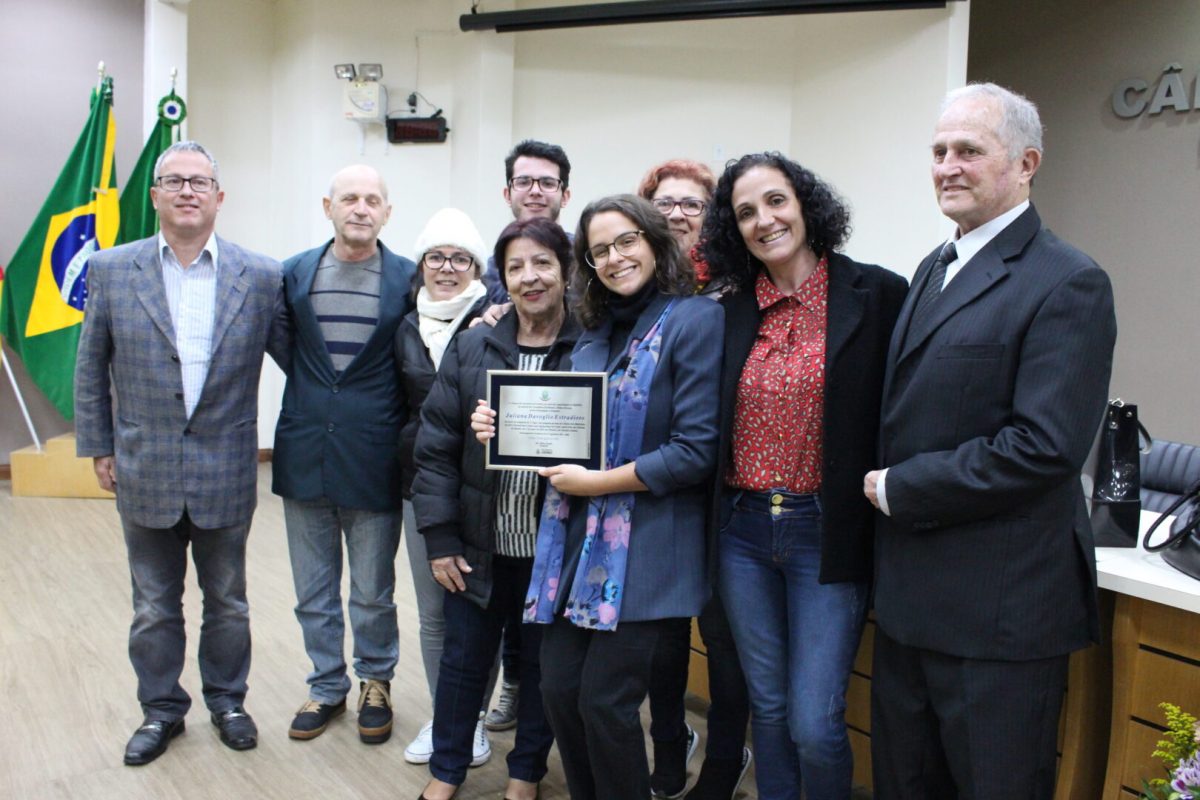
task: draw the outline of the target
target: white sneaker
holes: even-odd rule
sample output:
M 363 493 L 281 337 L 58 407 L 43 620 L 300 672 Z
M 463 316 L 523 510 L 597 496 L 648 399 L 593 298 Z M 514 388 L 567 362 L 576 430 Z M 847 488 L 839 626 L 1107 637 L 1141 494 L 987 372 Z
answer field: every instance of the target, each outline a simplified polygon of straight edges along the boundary
M 433 724 L 431 720 L 424 724 L 417 735 L 404 750 L 404 757 L 406 762 L 414 764 L 425 764 L 429 762 L 433 753 L 432 728 Z
M 484 724 L 483 715 L 481 712 L 475 731 L 473 739 L 472 758 L 469 766 L 474 767 L 481 766 L 489 760 L 491 755 L 491 747 Z

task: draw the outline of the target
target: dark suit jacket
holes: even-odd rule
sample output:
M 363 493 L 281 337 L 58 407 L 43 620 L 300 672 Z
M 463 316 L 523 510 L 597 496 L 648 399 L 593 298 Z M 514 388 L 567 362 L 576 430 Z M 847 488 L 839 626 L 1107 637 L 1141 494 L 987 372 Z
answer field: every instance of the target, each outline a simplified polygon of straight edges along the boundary
M 402 318 L 413 308 L 410 288 L 416 265 L 408 259 L 395 255 L 380 243 L 382 255 L 381 291 L 378 324 L 363 348 L 340 374 L 335 372 L 309 296 L 318 265 L 331 242 L 290 258 L 284 265 L 284 289 L 294 333 L 294 345 L 275 439 L 272 491 L 284 497 L 300 500 L 327 499 L 338 506 L 375 511 L 393 510 L 401 506 L 398 441 L 405 414 L 402 383 L 394 353 L 393 338 Z
M 136 525 L 166 529 L 180 520 L 185 508 L 196 527 L 210 529 L 248 523 L 256 505 L 258 388 L 264 349 L 281 359 L 288 348 L 286 327 L 278 325 L 283 306 L 279 263 L 217 237 L 216 309 L 210 365 L 198 403 L 189 418 L 185 411 L 181 370 L 158 251 L 158 236 L 93 253 L 88 262 L 89 296 L 79 346 L 75 380 L 77 454 L 86 457 L 115 455 L 118 512 Z
M 859 263 L 835 252 L 829 256 L 828 321 L 826 335 L 824 413 L 824 458 L 820 495 L 822 511 L 822 551 L 819 582 L 866 581 L 871 578 L 874 509 L 862 493 L 863 474 L 877 465 L 877 438 L 887 347 L 908 286 L 903 277 L 881 267 Z M 721 435 L 713 512 L 710 516 L 710 571 L 715 569 L 716 534 L 727 512 L 720 504 L 725 474 L 732 457 L 732 435 L 738 385 L 744 364 L 757 337 L 761 316 L 753 288 L 726 296 L 724 371 L 721 386 Z
M 923 288 L 938 250 L 923 260 L 901 314 L 889 354 L 880 445 L 881 463 L 889 468 L 885 490 L 891 516 L 877 515 L 875 606 L 879 626 L 899 643 L 968 658 L 1026 660 L 1065 654 L 1098 637 L 1094 552 L 1079 476 L 1105 405 L 1117 327 L 1109 278 L 1089 257 L 1046 231 L 1032 206 L 970 260 L 944 290 L 929 321 L 921 330 L 907 331 L 913 305 Z

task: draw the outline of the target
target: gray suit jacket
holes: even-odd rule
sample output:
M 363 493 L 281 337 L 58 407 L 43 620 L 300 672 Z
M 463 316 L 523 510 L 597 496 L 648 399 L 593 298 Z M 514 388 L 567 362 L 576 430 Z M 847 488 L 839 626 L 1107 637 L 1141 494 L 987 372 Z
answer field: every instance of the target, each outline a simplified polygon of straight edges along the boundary
M 217 528 L 248 522 L 256 505 L 258 385 L 264 350 L 284 358 L 288 347 L 279 263 L 218 238 L 219 259 L 211 363 L 197 406 L 189 419 L 186 415 L 179 358 L 157 250 L 157 236 L 92 254 L 87 265 L 89 294 L 76 364 L 75 389 L 77 452 L 80 457 L 116 455 L 117 507 L 124 518 L 143 527 L 167 528 L 179 521 L 185 510 L 199 528 Z
M 880 438 L 880 464 L 889 467 L 885 487 L 891 516 L 877 515 L 875 603 L 877 622 L 887 635 L 903 644 L 968 658 L 1014 660 L 1049 658 L 1081 648 L 1098 635 L 1094 552 L 1079 476 L 1105 406 L 1116 330 L 1112 290 L 1107 276 L 1088 256 L 1046 231 L 1032 206 L 990 242 L 949 283 L 921 329 L 908 329 L 914 305 L 927 281 L 937 250 L 921 264 L 899 317 L 889 350 Z

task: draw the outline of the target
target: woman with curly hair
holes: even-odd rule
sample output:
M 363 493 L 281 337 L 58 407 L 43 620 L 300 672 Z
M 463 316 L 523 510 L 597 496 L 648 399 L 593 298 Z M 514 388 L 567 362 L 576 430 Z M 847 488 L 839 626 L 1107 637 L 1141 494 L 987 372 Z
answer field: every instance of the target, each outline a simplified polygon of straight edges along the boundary
M 558 744 L 571 797 L 577 800 L 625 800 L 649 797 L 651 791 L 644 738 L 638 710 L 647 693 L 655 649 L 664 627 L 699 614 L 707 598 L 704 525 L 718 436 L 716 397 L 720 376 L 722 309 L 716 302 L 694 296 L 694 276 L 660 212 L 642 198 L 622 194 L 593 202 L 582 212 L 574 244 L 576 260 L 571 283 L 577 293 L 575 311 L 584 329 L 572 354 L 572 371 L 607 373 L 605 469 L 588 470 L 578 465 L 559 465 L 539 471 L 549 479 L 524 619 L 545 625 L 541 654 L 543 703 Z M 472 418 L 481 437 L 491 436 L 493 413 L 481 407 Z
M 838 252 L 850 232 L 849 212 L 831 188 L 809 170 L 777 153 L 760 153 L 731 162 L 719 180 L 700 237 L 713 279 L 730 282 L 725 299 L 725 367 L 720 394 L 721 430 L 713 524 L 718 526 L 718 583 L 749 690 L 760 800 L 799 800 L 802 791 L 811 800 L 839 800 L 851 796 L 852 759 L 844 721 L 845 695 L 863 624 L 871 576 L 874 510 L 861 492 L 861 476 L 875 465 L 885 359 L 891 333 L 906 291 L 905 279 L 881 267 L 857 263 Z

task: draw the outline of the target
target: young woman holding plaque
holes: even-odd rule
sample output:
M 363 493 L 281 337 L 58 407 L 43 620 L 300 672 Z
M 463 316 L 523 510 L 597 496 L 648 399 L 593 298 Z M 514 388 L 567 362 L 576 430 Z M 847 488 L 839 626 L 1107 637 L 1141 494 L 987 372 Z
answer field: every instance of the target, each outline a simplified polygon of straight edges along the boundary
M 478 326 L 459 335 L 451 343 L 423 407 L 416 451 L 418 470 L 412 489 L 418 528 L 424 538 L 432 576 L 444 589 L 445 638 L 434 708 L 432 778 L 420 797 L 424 800 L 449 800 L 464 780 L 471 760 L 471 741 L 504 625 L 519 624 L 533 563 L 538 517 L 546 482 L 533 471 L 487 471 L 483 447 L 472 434 L 469 419 L 479 397 L 486 395 L 487 370 L 553 371 L 567 369 L 578 330 L 565 311 L 564 294 L 571 253 L 567 235 L 554 223 L 538 217 L 511 223 L 500 235 L 494 254 L 515 308 L 494 327 Z M 519 682 L 528 689 L 519 705 L 514 747 L 507 758 L 509 777 L 505 798 L 533 800 L 554 738 L 542 710 L 538 656 L 541 627 L 528 625 L 522 633 Z
M 723 311 L 717 303 L 694 296 L 694 275 L 661 214 L 643 198 L 623 194 L 598 200 L 583 210 L 575 240 L 576 312 L 584 329 L 572 356 L 573 371 L 608 373 L 606 469 L 592 471 L 573 464 L 542 469 L 550 484 L 543 509 L 525 619 L 543 624 L 542 689 L 546 711 L 557 740 L 571 797 L 577 800 L 625 800 L 650 796 L 649 772 L 638 708 L 646 696 L 657 640 L 671 621 L 698 615 L 707 599 L 704 525 L 718 432 L 715 396 L 719 386 Z M 482 405 L 472 420 L 482 442 L 491 436 L 494 413 Z

